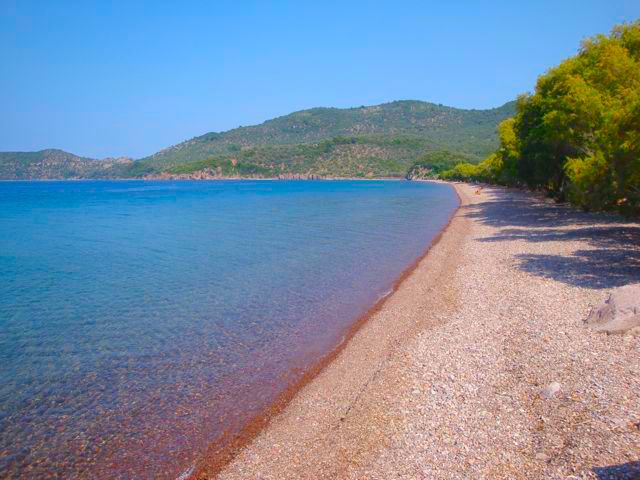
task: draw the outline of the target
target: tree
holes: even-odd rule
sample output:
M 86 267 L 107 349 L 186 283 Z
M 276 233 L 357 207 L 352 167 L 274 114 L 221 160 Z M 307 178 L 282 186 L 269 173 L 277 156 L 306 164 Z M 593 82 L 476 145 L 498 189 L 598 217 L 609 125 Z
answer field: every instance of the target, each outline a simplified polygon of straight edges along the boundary
M 532 188 L 542 188 L 560 200 L 567 199 L 588 209 L 617 209 L 629 215 L 640 215 L 640 20 L 633 23 L 616 26 L 609 36 L 599 35 L 583 42 L 578 54 L 550 70 L 538 79 L 534 94 L 519 96 L 515 117 L 502 122 L 499 127 L 500 145 L 498 150 L 474 168 L 459 165 L 443 175 L 510 184 L 525 184 Z

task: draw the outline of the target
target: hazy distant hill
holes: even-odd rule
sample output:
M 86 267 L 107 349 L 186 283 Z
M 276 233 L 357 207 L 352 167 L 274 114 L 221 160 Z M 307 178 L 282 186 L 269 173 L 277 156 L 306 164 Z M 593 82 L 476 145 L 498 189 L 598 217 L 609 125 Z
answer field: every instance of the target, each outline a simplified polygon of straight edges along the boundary
M 139 177 L 153 175 L 189 175 L 203 173 L 207 176 L 267 176 L 290 175 L 349 176 L 404 176 L 420 156 L 430 151 L 444 149 L 466 155 L 470 160 L 480 160 L 498 146 L 496 127 L 504 119 L 514 114 L 514 101 L 497 108 L 485 110 L 464 110 L 418 101 L 397 101 L 381 105 L 346 109 L 316 108 L 297 112 L 267 121 L 259 125 L 239 128 L 220 133 L 208 133 L 163 150 L 149 157 L 134 161 L 124 160 L 92 160 L 57 150 L 22 153 L 0 153 L 0 178 L 56 178 Z
M 48 149 L 35 152 L 0 152 L 0 179 L 50 179 L 73 178 L 99 178 L 119 176 L 119 172 L 127 169 L 132 160 L 127 158 L 96 160 L 90 158 L 82 157 L 57 149 Z

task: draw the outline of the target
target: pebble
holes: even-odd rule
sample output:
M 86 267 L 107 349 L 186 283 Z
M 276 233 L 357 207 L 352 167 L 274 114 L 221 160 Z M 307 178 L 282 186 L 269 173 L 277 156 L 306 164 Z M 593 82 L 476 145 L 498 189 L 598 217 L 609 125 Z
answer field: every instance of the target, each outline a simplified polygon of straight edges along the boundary
M 556 382 L 552 382 L 544 388 L 541 392 L 541 396 L 546 399 L 550 399 L 554 397 L 561 390 L 561 386 L 560 383 Z
M 622 252 L 634 260 L 640 244 L 640 225 L 607 216 L 576 211 L 519 191 L 486 186 L 478 196 L 469 186 L 455 184 L 464 203 L 448 229 L 426 258 L 349 343 L 339 358 L 304 388 L 287 408 L 217 477 L 223 480 L 461 479 L 614 478 L 618 468 L 637 471 L 640 451 L 640 337 L 604 336 L 584 328 L 583 321 L 591 305 L 601 304 L 611 287 L 640 279 L 640 268 L 631 263 L 627 270 L 605 262 Z M 339 423 L 345 404 L 356 399 L 346 423 Z M 386 350 L 385 337 L 395 339 L 398 350 Z M 611 421 L 618 417 L 632 422 L 623 429 Z M 373 376 L 373 366 L 384 364 L 365 388 L 361 385 Z M 406 322 L 422 325 L 417 333 L 413 332 Z M 275 443 L 283 445 L 277 455 L 272 451 Z

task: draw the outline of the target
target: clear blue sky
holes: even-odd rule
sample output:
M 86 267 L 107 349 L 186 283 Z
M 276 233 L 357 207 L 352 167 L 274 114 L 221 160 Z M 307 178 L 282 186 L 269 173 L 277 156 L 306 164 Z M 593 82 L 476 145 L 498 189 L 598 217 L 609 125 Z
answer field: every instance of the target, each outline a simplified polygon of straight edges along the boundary
M 0 106 L 0 150 L 34 150 L 53 147 L 92 157 L 129 155 L 138 158 L 197 135 L 256 123 L 297 110 L 317 106 L 345 107 L 374 104 L 401 99 L 420 99 L 465 108 L 495 107 L 534 87 L 536 77 L 552 65 L 575 53 L 582 38 L 610 30 L 614 24 L 640 18 L 640 0 L 566 1 L 506 1 L 330 2 L 269 2 L 209 1 L 197 2 L 129 1 L 117 2 L 0 0 Z

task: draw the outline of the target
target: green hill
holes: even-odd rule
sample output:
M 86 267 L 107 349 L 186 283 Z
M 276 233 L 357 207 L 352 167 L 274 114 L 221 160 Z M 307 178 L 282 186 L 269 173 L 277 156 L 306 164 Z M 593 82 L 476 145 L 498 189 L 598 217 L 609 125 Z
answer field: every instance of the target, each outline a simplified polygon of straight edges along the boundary
M 376 177 L 387 176 L 402 177 L 426 153 L 442 149 L 464 155 L 472 161 L 479 161 L 498 146 L 496 127 L 501 121 L 513 115 L 515 102 L 510 102 L 498 108 L 485 110 L 464 110 L 418 101 L 397 101 L 381 105 L 346 109 L 330 108 L 316 108 L 297 112 L 270 120 L 256 126 L 242 127 L 219 133 L 208 133 L 163 150 L 153 155 L 136 161 L 92 160 L 57 151 L 0 154 L 0 178 L 98 178 L 173 176 L 225 177 L 270 177 L 290 175 L 336 177 Z M 60 157 L 60 161 L 51 163 L 53 157 Z
M 57 149 L 47 149 L 35 152 L 0 152 L 0 179 L 8 179 L 12 180 L 23 179 L 106 178 L 120 176 L 122 171 L 127 170 L 132 161 L 126 158 L 97 160 L 79 156 Z

